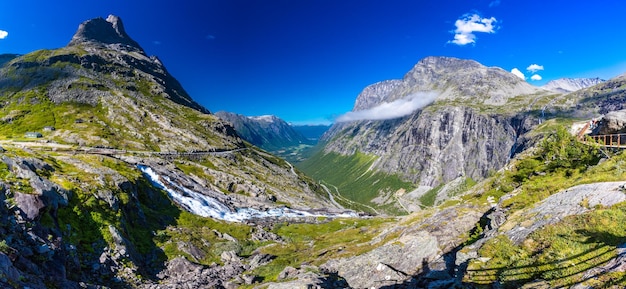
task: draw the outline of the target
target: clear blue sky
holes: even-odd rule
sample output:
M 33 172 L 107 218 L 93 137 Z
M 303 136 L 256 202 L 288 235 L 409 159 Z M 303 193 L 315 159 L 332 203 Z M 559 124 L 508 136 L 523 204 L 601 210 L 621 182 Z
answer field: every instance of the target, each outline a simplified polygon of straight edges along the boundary
M 467 0 L 389 0 L 379 1 L 357 0 L 183 0 L 173 1 L 85 0 L 81 1 L 3 0 L 0 11 L 0 53 L 25 53 L 44 48 L 58 48 L 66 45 L 81 22 L 88 19 L 114 14 L 121 17 L 130 36 L 142 45 L 148 54 L 158 56 L 194 99 L 212 111 L 224 110 L 247 115 L 273 114 L 291 122 L 317 122 L 330 119 L 351 110 L 356 97 L 365 86 L 378 81 L 402 77 L 413 65 L 426 56 L 449 56 L 476 60 L 488 66 L 497 66 L 509 71 L 516 68 L 533 84 L 540 85 L 550 80 L 563 77 L 599 77 L 607 79 L 626 72 L 626 40 L 623 20 L 626 16 L 626 4 L 618 0 L 575 1 Z M 528 71 L 533 63 L 544 70 Z M 542 77 L 541 81 L 530 80 L 534 74 Z

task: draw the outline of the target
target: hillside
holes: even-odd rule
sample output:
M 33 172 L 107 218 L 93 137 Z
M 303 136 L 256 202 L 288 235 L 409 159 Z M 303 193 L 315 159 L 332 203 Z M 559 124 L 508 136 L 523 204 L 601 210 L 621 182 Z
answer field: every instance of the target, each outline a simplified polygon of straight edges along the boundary
M 249 117 L 227 112 L 217 112 L 216 115 L 222 119 L 231 123 L 237 132 L 242 138 L 259 147 L 269 151 L 276 151 L 286 147 L 297 146 L 301 144 L 309 144 L 310 141 L 291 127 L 287 122 L 275 116 L 265 116 Z
M 73 289 L 80 282 L 113 286 L 127 284 L 134 286 L 154 279 L 166 260 L 185 252 L 207 250 L 195 261 L 201 263 L 219 260 L 220 253 L 210 252 L 208 243 L 200 250 L 192 239 L 179 239 L 178 233 L 207 222 L 216 229 L 221 225 L 200 216 L 216 216 L 220 219 L 247 222 L 255 218 L 302 218 L 344 213 L 329 201 L 323 188 L 298 172 L 288 163 L 245 143 L 228 123 L 222 121 L 192 99 L 156 57 L 148 57 L 138 44 L 127 35 L 119 18 L 111 15 L 108 19 L 97 18 L 82 23 L 68 46 L 53 50 L 42 50 L 13 58 L 0 67 L 0 141 L 3 148 L 0 187 L 7 205 L 0 214 L 6 227 L 0 232 L 4 255 L 12 266 L 3 273 L 24 276 L 1 282 L 3 287 L 21 287 L 27 284 L 32 288 L 51 286 Z M 159 176 L 154 182 L 143 168 L 148 168 Z

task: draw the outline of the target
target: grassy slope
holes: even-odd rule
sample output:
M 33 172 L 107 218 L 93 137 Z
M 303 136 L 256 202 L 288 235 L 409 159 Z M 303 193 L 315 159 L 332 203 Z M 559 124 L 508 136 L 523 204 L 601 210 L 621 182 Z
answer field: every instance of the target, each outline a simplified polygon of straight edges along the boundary
M 622 245 L 626 237 L 626 204 L 621 203 L 610 208 L 597 208 L 585 214 L 567 217 L 555 224 L 544 227 L 534 232 L 520 245 L 515 245 L 504 235 L 488 240 L 479 252 L 480 257 L 485 257 L 484 262 L 476 260 L 470 262 L 464 281 L 475 285 L 488 287 L 497 281 L 505 288 L 517 288 L 523 284 L 536 280 L 544 280 L 550 287 L 569 286 L 581 282 L 596 286 L 626 285 L 626 273 L 617 273 L 591 278 L 584 277 L 583 273 L 587 270 L 605 264 L 617 255 L 617 247 Z M 554 166 L 555 158 L 545 159 L 546 151 L 541 149 L 537 154 L 528 156 L 516 162 L 510 170 L 500 172 L 482 184 L 485 188 L 481 194 L 464 196 L 464 202 L 485 202 L 490 195 L 496 199 L 516 189 L 517 194 L 503 202 L 503 207 L 508 209 L 509 220 L 501 227 L 500 231 L 510 230 L 517 224 L 521 224 L 525 221 L 515 217 L 518 213 L 528 209 L 540 201 L 553 194 L 573 186 L 590 183 L 626 180 L 626 155 L 623 151 L 596 166 L 597 158 L 586 164 L 572 165 L 568 161 Z M 563 148 L 582 146 L 572 140 L 564 143 Z M 572 154 L 570 161 L 578 159 Z
M 299 164 L 298 167 L 313 178 L 329 185 L 336 186 L 341 196 L 358 203 L 373 206 L 378 206 L 370 201 L 375 198 L 383 192 L 390 193 L 394 193 L 402 188 L 409 191 L 413 188 L 412 184 L 403 181 L 397 176 L 373 171 L 369 169 L 375 161 L 377 157 L 360 153 L 350 156 L 343 156 L 336 153 L 324 153 L 322 150 L 312 157 Z M 390 213 L 400 213 L 397 209 L 390 206 L 381 208 Z

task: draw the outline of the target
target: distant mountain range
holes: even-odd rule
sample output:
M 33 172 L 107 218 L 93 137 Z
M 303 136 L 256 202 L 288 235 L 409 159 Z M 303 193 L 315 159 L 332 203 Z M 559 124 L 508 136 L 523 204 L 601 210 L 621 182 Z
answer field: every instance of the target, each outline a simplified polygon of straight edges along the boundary
M 573 92 L 579 90 L 599 84 L 606 81 L 599 78 L 563 78 L 554 80 L 547 83 L 543 86 L 541 88 L 557 92 L 566 93 Z
M 269 151 L 277 151 L 288 147 L 297 146 L 301 144 L 305 144 L 310 145 L 316 142 L 307 138 L 282 119 L 272 115 L 256 116 L 246 116 L 228 112 L 221 111 L 216 113 L 218 117 L 233 124 L 236 132 L 245 140 L 259 147 Z

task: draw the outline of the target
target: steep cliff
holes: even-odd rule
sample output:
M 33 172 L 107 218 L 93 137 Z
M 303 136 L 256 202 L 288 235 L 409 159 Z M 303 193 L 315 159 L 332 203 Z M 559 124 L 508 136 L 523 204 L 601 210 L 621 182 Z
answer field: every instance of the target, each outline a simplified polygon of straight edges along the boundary
M 530 85 L 500 68 L 488 68 L 474 61 L 439 57 L 430 57 L 420 61 L 402 80 L 383 81 L 367 87 L 357 98 L 353 112 L 366 112 L 418 93 L 427 93 L 435 96 L 433 103 L 406 116 L 384 120 L 367 120 L 367 112 L 363 113 L 365 120 L 342 122 L 335 124 L 324 136 L 322 140 L 325 144 L 322 152 L 303 164 L 302 168 L 320 179 L 322 170 L 334 170 L 330 165 L 323 169 L 316 165 L 311 165 L 315 159 L 332 152 L 344 157 L 359 153 L 375 156 L 376 160 L 366 169 L 396 176 L 412 185 L 390 187 L 388 191 L 397 192 L 391 197 L 388 192 L 369 193 L 370 197 L 367 201 L 379 205 L 396 203 L 396 207 L 404 200 L 411 204 L 432 189 L 457 179 L 480 180 L 504 166 L 522 141 L 519 137 L 541 121 L 526 110 L 538 100 L 546 96 L 545 92 Z M 376 199 L 381 195 L 386 195 L 385 200 Z M 450 196 L 438 196 L 440 201 Z M 411 192 L 405 195 L 397 190 Z M 346 189 L 350 184 L 343 184 Z

